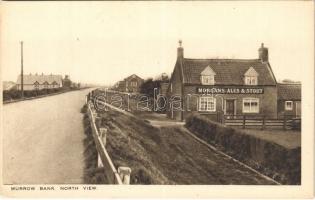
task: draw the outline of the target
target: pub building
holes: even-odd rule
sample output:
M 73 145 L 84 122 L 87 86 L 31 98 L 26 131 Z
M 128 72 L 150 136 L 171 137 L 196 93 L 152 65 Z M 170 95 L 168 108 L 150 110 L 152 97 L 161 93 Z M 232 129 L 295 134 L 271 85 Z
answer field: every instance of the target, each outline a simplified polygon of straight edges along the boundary
M 176 95 L 178 101 L 168 102 L 167 117 L 177 120 L 183 120 L 191 113 L 196 112 L 206 116 L 216 121 L 219 114 L 231 116 L 242 115 L 264 115 L 269 118 L 277 118 L 277 82 L 268 60 L 268 49 L 262 44 L 258 51 L 259 55 L 258 59 L 199 59 L 185 58 L 181 40 L 177 51 L 177 60 L 171 76 L 170 83 L 167 92 L 167 98 L 174 100 Z

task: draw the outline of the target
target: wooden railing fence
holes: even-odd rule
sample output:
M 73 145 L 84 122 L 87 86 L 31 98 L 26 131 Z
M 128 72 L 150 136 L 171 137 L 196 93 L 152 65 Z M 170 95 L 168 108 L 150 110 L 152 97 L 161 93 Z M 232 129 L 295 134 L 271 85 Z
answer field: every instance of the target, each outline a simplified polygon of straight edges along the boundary
M 260 127 L 261 129 L 272 128 L 277 128 L 279 129 L 288 130 L 296 128 L 301 122 L 301 118 L 293 118 L 290 116 L 284 116 L 280 118 L 268 118 L 264 115 L 251 116 L 245 115 L 224 115 L 221 122 L 222 123 L 226 125 L 231 126 L 239 127 L 245 129 L 245 128 Z
M 92 133 L 98 154 L 98 167 L 104 167 L 104 172 L 107 180 L 109 184 L 129 184 L 130 182 L 130 177 L 131 169 L 128 167 L 119 167 L 117 171 L 105 147 L 107 141 L 106 140 L 107 129 L 106 128 L 102 128 L 98 129 L 96 125 L 97 113 L 91 100 L 91 95 L 90 93 L 87 97 L 86 101 L 87 105 L 87 113 L 89 118 L 92 131 Z

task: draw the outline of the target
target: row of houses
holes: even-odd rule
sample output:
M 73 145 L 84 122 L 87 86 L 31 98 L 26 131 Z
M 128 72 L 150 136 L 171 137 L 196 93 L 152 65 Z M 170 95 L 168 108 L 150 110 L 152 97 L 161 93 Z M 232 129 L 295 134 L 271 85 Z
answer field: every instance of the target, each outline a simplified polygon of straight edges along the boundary
M 188 58 L 184 57 L 184 49 L 180 40 L 177 55 L 176 63 L 167 87 L 166 96 L 170 99 L 177 100 L 168 104 L 167 112 L 167 116 L 173 119 L 180 120 L 184 120 L 190 113 L 197 112 L 211 118 L 215 118 L 219 112 L 228 115 L 265 115 L 271 118 L 278 118 L 284 115 L 293 115 L 297 117 L 301 116 L 301 84 L 297 83 L 291 83 L 285 84 L 277 82 L 268 58 L 268 49 L 262 44 L 258 51 L 258 58 L 252 59 L 202 59 Z
M 64 79 L 61 75 L 56 75 L 52 74 L 46 75 L 42 73 L 43 74 L 31 74 L 23 75 L 23 89 L 27 91 L 28 90 L 32 90 L 51 89 L 55 89 L 63 87 L 72 87 L 74 83 L 72 83 L 68 75 L 66 75 Z M 19 75 L 17 79 L 16 86 L 16 90 L 21 90 L 21 75 Z

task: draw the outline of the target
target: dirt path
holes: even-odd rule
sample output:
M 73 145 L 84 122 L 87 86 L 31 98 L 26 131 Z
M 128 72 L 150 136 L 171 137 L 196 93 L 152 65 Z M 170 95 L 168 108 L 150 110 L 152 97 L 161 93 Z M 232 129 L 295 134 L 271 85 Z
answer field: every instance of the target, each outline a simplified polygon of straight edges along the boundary
M 80 109 L 84 103 L 85 96 L 90 90 L 80 90 L 43 98 L 9 104 L 3 107 L 3 165 L 3 178 L 5 184 L 35 184 L 82 183 L 84 165 L 83 158 L 83 145 L 82 141 L 85 137 L 83 129 L 82 116 Z

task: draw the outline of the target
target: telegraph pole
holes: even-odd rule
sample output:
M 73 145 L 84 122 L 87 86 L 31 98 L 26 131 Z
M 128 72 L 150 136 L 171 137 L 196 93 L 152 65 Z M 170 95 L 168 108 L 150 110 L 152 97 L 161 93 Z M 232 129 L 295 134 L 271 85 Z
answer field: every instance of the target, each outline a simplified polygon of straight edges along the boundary
M 21 46 L 21 98 L 24 98 L 24 90 L 23 85 L 24 87 L 24 82 L 23 77 L 24 79 L 23 75 L 24 77 L 23 72 L 23 41 L 20 42 Z

